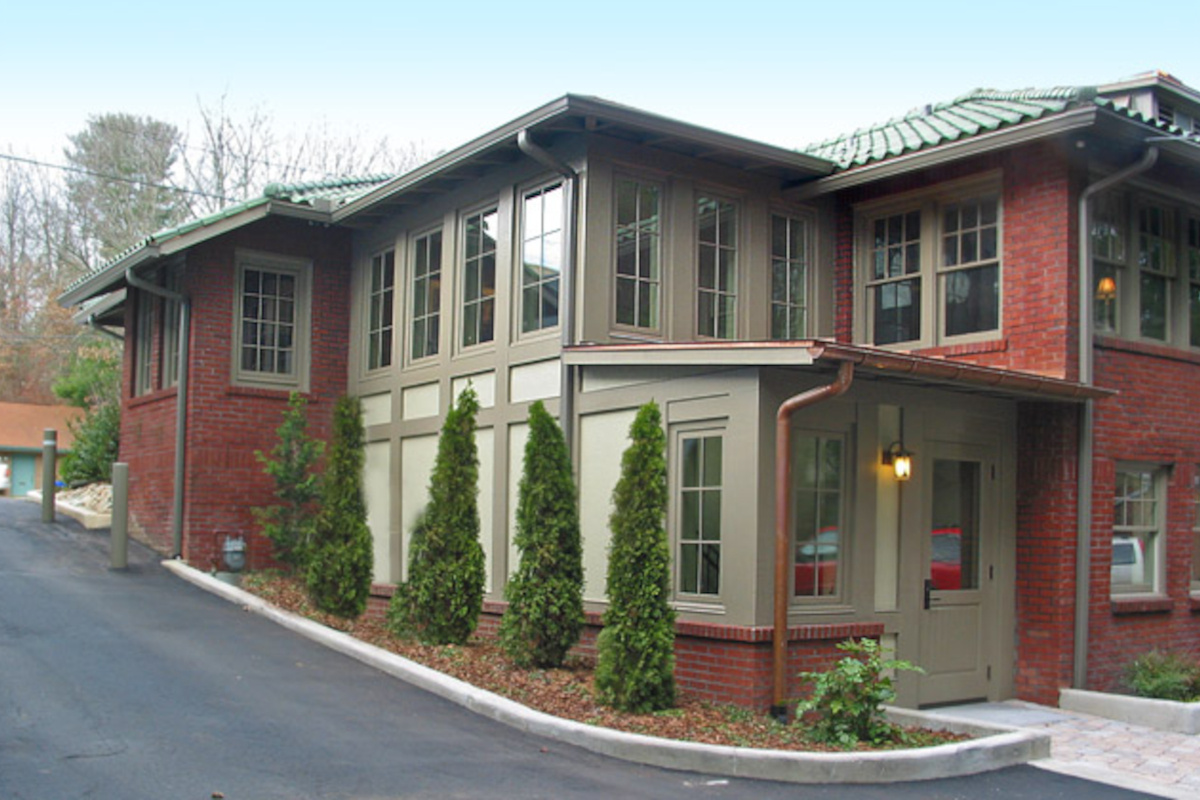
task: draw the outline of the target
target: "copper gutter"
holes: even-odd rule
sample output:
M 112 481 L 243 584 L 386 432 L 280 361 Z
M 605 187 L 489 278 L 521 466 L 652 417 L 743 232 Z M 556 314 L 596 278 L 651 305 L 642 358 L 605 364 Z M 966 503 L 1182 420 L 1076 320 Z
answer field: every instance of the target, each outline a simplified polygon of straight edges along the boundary
M 775 498 L 775 547 L 773 669 L 774 686 L 772 712 L 777 718 L 785 719 L 787 713 L 784 704 L 786 692 L 788 577 L 791 513 L 791 417 L 796 411 L 842 394 L 848 390 L 852 382 L 855 368 L 851 360 L 842 360 L 836 380 L 830 384 L 813 388 L 785 400 L 779 407 L 776 417 Z

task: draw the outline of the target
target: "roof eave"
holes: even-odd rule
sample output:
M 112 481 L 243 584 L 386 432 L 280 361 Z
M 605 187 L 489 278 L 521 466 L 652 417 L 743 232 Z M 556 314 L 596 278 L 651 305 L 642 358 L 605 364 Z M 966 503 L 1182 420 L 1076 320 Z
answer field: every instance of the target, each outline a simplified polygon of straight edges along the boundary
M 861 166 L 848 168 L 844 171 L 796 188 L 793 196 L 799 200 L 808 199 L 902 174 L 1062 134 L 1094 125 L 1099 109 L 1093 105 L 1002 129 Z

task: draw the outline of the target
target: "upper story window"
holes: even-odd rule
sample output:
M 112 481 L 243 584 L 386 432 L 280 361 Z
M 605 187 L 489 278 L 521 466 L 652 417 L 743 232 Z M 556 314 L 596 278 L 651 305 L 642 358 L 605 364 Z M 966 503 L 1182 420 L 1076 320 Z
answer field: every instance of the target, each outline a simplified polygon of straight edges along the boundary
M 686 594 L 717 595 L 720 589 L 722 525 L 723 439 L 720 435 L 687 435 L 680 438 L 681 443 L 679 505 L 680 528 L 678 540 L 678 591 Z
M 660 213 L 660 188 L 656 185 L 628 179 L 617 181 L 616 196 L 616 319 L 617 324 L 655 330 L 659 327 L 661 270 L 661 257 L 660 250 L 662 229 Z
M 1165 470 L 1135 466 L 1122 466 L 1117 468 L 1114 502 L 1114 517 L 1112 547 L 1111 590 L 1113 594 L 1162 592 L 1162 557 L 1164 552 Z
M 1185 347 L 1200 347 L 1200 213 L 1151 198 L 1112 192 L 1094 198 L 1090 218 L 1095 332 Z
M 494 337 L 498 218 L 497 210 L 493 209 L 467 217 L 464 228 L 461 344 L 464 348 L 492 341 Z
M 738 272 L 738 208 L 733 202 L 713 197 L 700 195 L 696 203 L 698 272 L 697 277 L 697 331 L 699 335 L 721 339 L 732 339 L 736 337 L 736 315 Z
M 367 365 L 368 371 L 391 366 L 393 345 L 395 254 L 393 250 L 373 256 L 371 263 L 371 279 L 367 333 L 368 344 Z
M 771 339 L 802 339 L 807 331 L 809 268 L 811 259 L 810 238 L 810 227 L 808 219 L 779 215 L 771 215 Z
M 439 350 L 441 286 L 442 230 L 436 230 L 417 237 L 414 241 L 411 274 L 411 341 L 410 357 L 413 361 L 436 355 Z
M 1000 329 L 1002 259 L 1001 244 L 1001 204 L 996 193 L 939 196 L 862 217 L 859 251 L 863 279 L 859 302 L 863 321 L 860 336 L 875 345 L 929 346 L 992 336 Z
M 302 386 L 307 379 L 308 342 L 311 266 L 306 262 L 264 255 L 239 255 L 238 266 L 237 326 L 235 379 L 239 382 L 290 387 Z
M 564 255 L 564 188 L 561 182 L 525 193 L 523 198 L 522 221 L 521 314 L 521 333 L 528 333 L 557 326 L 559 321 L 559 304 L 560 278 Z
M 794 519 L 794 595 L 799 598 L 829 598 L 838 595 L 843 578 L 845 559 L 842 516 L 843 500 L 843 442 L 841 438 L 803 434 L 794 438 L 793 463 Z

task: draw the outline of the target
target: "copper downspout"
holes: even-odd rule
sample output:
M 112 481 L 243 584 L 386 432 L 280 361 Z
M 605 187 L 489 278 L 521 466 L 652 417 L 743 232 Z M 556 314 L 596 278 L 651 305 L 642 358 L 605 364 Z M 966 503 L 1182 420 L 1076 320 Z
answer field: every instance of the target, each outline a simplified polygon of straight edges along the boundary
M 840 363 L 836 380 L 828 385 L 816 387 L 785 400 L 779 407 L 776 417 L 775 498 L 775 548 L 773 670 L 774 686 L 771 714 L 779 719 L 786 719 L 787 711 L 784 703 L 786 692 L 786 666 L 787 644 L 788 577 L 791 513 L 791 430 L 790 419 L 796 411 L 842 394 L 850 388 L 854 374 L 854 363 L 847 360 Z

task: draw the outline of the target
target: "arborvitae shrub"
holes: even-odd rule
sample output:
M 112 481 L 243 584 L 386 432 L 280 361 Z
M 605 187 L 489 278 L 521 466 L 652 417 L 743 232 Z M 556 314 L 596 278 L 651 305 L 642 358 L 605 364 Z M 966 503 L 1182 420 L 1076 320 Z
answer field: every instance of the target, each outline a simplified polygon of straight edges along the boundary
M 515 543 L 520 552 L 520 565 L 504 589 L 509 605 L 500 625 L 500 640 L 508 655 L 520 666 L 560 667 L 570 648 L 577 643 L 584 623 L 582 596 L 583 577 L 582 552 L 575 486 L 563 432 L 539 400 L 529 410 L 529 438 L 525 446 L 523 474 L 519 486 Z
M 268 456 L 257 450 L 254 454 L 264 466 L 264 471 L 275 483 L 274 495 L 281 502 L 254 510 L 264 533 L 271 541 L 275 558 L 303 573 L 307 562 L 307 555 L 321 491 L 319 475 L 313 470 L 324 449 L 324 444 L 307 436 L 306 400 L 298 393 L 293 392 L 277 432 L 278 441 Z
M 353 397 L 344 397 L 337 403 L 334 413 L 333 437 L 325 480 L 322 507 L 315 523 L 307 568 L 307 584 L 314 603 L 322 610 L 345 617 L 358 617 L 366 608 L 370 589 L 373 565 L 372 539 L 367 523 L 362 481 L 365 435 L 359 400 Z
M 597 645 L 596 687 L 600 701 L 621 710 L 644 713 L 673 707 L 675 700 L 674 661 L 674 610 L 669 606 L 670 556 L 664 524 L 668 498 L 664 436 L 659 409 L 652 401 L 640 409 L 629 433 L 632 442 L 623 455 L 621 475 L 613 494 L 614 510 L 610 518 L 611 540 L 607 577 L 608 607 Z
M 388 614 L 397 633 L 412 632 L 423 641 L 432 644 L 463 644 L 475 630 L 482 607 L 485 568 L 483 551 L 479 540 L 478 489 L 478 460 L 475 439 L 475 420 L 479 405 L 474 390 L 469 388 L 459 396 L 457 404 L 448 414 L 442 429 L 430 487 L 430 500 L 424 513 L 420 548 L 410 548 L 408 581 L 399 587 Z

